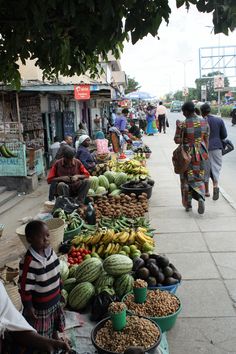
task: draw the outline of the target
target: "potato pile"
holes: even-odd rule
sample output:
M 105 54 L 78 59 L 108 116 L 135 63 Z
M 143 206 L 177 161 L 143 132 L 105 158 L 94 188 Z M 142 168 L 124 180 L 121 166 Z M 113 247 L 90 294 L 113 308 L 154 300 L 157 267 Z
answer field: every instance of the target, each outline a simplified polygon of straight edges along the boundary
M 96 217 L 98 221 L 102 216 L 106 216 L 110 218 L 125 216 L 130 218 L 134 218 L 144 216 L 148 209 L 148 203 L 147 194 L 143 193 L 138 197 L 133 193 L 129 195 L 121 194 L 117 196 L 110 196 L 112 195 L 106 196 L 98 197 L 94 202 L 96 213 Z

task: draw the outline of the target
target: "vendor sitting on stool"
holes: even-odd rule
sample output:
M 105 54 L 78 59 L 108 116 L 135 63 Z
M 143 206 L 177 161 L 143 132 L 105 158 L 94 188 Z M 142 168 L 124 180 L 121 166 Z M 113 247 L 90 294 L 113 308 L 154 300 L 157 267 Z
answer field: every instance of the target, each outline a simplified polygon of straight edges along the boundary
M 78 149 L 76 154 L 76 158 L 80 160 L 86 169 L 90 172 L 91 172 L 95 169 L 96 165 L 96 161 L 94 155 L 90 152 L 88 148 L 90 144 L 90 137 L 87 135 L 81 135 L 78 141 Z
M 140 130 L 138 126 L 136 126 L 135 122 L 131 120 L 130 123 L 129 133 L 136 138 L 140 139 L 141 137 L 141 135 Z
M 104 133 L 102 131 L 98 131 L 96 134 L 95 139 L 96 139 L 95 141 L 97 152 L 97 157 L 96 155 L 97 161 L 97 162 L 102 161 L 108 160 L 110 157 L 108 146 L 108 141 L 109 140 L 105 139 Z
M 64 150 L 64 154 L 62 158 L 55 162 L 50 171 L 47 180 L 48 184 L 50 184 L 49 196 L 49 200 L 54 200 L 54 198 L 59 196 L 74 197 L 78 203 L 83 203 L 86 196 L 88 192 L 90 183 L 88 179 L 90 175 L 89 173 L 83 165 L 80 160 L 74 158 L 75 154 L 74 149 L 68 146 Z

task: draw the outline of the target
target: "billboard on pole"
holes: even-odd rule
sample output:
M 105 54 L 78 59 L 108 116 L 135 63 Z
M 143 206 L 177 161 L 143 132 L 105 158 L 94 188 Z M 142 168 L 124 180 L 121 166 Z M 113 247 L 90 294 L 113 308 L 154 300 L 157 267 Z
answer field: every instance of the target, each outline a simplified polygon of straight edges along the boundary
M 216 91 L 224 89 L 224 76 L 222 75 L 218 75 L 214 77 L 214 90 Z

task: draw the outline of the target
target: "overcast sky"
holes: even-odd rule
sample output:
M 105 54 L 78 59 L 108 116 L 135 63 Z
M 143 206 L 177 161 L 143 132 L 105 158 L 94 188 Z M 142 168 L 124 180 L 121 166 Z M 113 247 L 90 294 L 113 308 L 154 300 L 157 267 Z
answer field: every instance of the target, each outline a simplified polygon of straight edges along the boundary
M 123 54 L 121 58 L 122 69 L 130 76 L 135 78 L 142 86 L 141 90 L 148 92 L 158 97 L 166 93 L 180 89 L 184 86 L 184 66 L 183 61 L 188 61 L 186 64 L 186 85 L 189 87 L 195 87 L 194 81 L 199 75 L 199 47 L 218 46 L 219 42 L 221 46 L 232 45 L 236 45 L 236 30 L 228 36 L 222 35 L 214 35 L 211 28 L 205 26 L 212 26 L 212 15 L 200 13 L 192 6 L 188 12 L 183 6 L 180 10 L 175 8 L 175 0 L 171 0 L 172 10 L 168 27 L 164 21 L 159 30 L 160 40 L 149 35 L 134 45 L 126 42 Z M 231 80 L 231 84 L 236 83 Z

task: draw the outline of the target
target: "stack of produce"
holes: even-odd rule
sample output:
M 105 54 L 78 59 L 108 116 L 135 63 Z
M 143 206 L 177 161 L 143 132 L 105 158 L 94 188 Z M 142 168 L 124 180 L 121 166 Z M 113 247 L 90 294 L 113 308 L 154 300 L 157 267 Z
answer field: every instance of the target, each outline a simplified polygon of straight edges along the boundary
M 66 262 L 61 261 L 61 271 L 63 278 L 64 299 L 68 299 L 68 304 L 73 310 L 78 311 L 86 307 L 94 295 L 105 291 L 111 294 L 116 294 L 122 298 L 127 293 L 132 290 L 134 280 L 130 273 L 132 269 L 133 263 L 131 259 L 124 255 L 112 255 L 103 262 L 97 258 L 92 258 L 84 260 L 81 264 L 66 269 Z
M 150 148 L 146 145 L 142 146 L 141 146 L 133 149 L 133 150 L 135 153 L 146 154 L 151 154 L 152 152 Z
M 138 257 L 133 260 L 133 264 L 134 278 L 146 280 L 149 286 L 166 286 L 178 284 L 181 280 L 181 275 L 178 271 L 173 264 L 170 263 L 168 258 L 165 256 L 154 254 L 143 253 L 140 257 Z
M 91 251 L 91 255 L 97 255 L 102 258 L 105 258 L 112 254 L 123 254 L 133 258 L 141 256 L 141 252 L 148 252 L 153 251 L 154 247 L 154 241 L 152 236 L 150 236 L 151 234 L 147 228 L 139 227 L 136 229 L 123 228 L 123 231 L 117 232 L 113 229 L 102 228 L 90 233 L 89 235 L 78 235 L 72 240 L 72 244 L 76 247 L 85 249 Z
M 54 211 L 53 215 L 55 218 L 59 218 L 65 221 L 65 231 L 71 231 L 81 227 L 82 221 L 80 215 L 75 211 L 70 214 L 66 214 L 64 210 L 60 208 L 59 208 Z
M 136 194 L 133 193 L 129 195 L 126 195 L 122 193 L 122 194 L 114 196 L 115 195 L 110 195 L 97 198 L 94 204 L 96 212 L 96 216 L 97 220 L 100 220 L 102 216 L 106 216 L 110 218 L 117 218 L 123 216 L 129 217 L 130 218 L 134 218 L 144 216 L 148 209 L 148 203 L 147 194 L 143 193 L 136 198 Z
M 123 217 L 117 218 L 112 218 L 104 217 L 99 221 L 98 226 L 99 227 L 103 228 L 104 227 L 112 229 L 116 231 L 116 232 L 120 232 L 124 230 L 124 229 L 131 228 L 137 229 L 139 227 L 144 228 L 147 230 L 145 234 L 153 237 L 153 233 L 155 232 L 155 229 L 151 228 L 150 223 L 148 219 L 144 217 L 138 217 L 133 219 L 122 216 Z
M 95 170 L 92 172 L 92 176 L 99 176 L 104 174 L 105 172 L 110 170 L 110 168 L 108 164 L 108 162 L 104 162 L 106 163 L 102 163 L 96 164 Z
M 73 246 L 72 246 L 68 254 L 68 261 L 69 265 L 79 264 L 83 262 L 86 259 L 91 258 L 90 253 L 91 255 L 91 251 L 83 248 L 77 248 Z
M 90 179 L 90 190 L 89 188 L 88 196 L 100 196 L 104 194 L 109 193 L 113 196 L 118 195 L 121 193 L 120 186 L 127 181 L 127 176 L 124 172 L 117 173 L 109 171 L 108 171 L 103 174 L 105 175 L 101 175 L 98 177 L 93 175 Z
M 123 172 L 127 174 L 128 181 L 129 180 L 135 179 L 137 180 L 141 178 L 146 178 L 149 174 L 148 170 L 147 168 L 143 166 L 141 162 L 136 160 L 131 160 L 123 162 L 117 162 L 113 160 L 112 160 L 108 162 L 110 170 L 117 172 Z
M 145 189 L 149 187 L 150 186 L 154 186 L 155 182 L 149 178 L 145 178 L 145 179 L 134 180 L 130 180 L 130 181 L 125 183 L 125 187 L 137 189 Z

